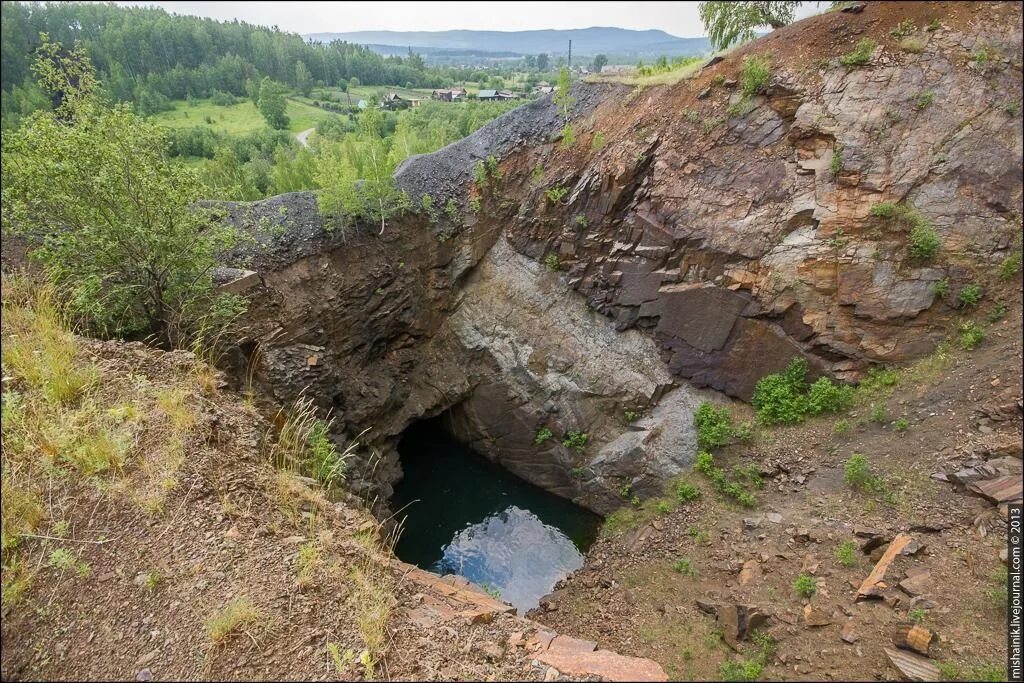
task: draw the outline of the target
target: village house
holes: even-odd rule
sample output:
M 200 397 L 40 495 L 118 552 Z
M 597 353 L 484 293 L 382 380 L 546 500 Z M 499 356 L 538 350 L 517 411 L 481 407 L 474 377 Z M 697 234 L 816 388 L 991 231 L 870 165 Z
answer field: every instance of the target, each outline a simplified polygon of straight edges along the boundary
M 487 90 L 480 90 L 478 94 L 478 99 L 485 101 L 494 101 L 518 99 L 518 95 L 512 91 L 504 90 L 497 90 L 489 89 Z
M 431 95 L 431 99 L 442 101 L 456 102 L 465 100 L 467 96 L 467 91 L 463 88 L 450 88 L 448 89 L 442 89 L 434 90 Z
M 414 98 L 405 98 L 394 92 L 390 92 L 385 95 L 381 101 L 381 108 L 392 110 L 399 110 L 409 108 L 414 108 L 419 106 L 421 100 Z

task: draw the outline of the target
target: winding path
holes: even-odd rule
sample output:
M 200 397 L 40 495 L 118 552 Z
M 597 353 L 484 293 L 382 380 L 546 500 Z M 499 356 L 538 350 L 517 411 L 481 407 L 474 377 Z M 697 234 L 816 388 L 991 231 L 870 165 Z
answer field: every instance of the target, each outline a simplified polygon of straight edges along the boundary
M 314 132 L 315 132 L 315 128 L 310 128 L 297 133 L 295 137 L 301 146 L 305 147 L 309 147 L 308 141 L 308 137 Z

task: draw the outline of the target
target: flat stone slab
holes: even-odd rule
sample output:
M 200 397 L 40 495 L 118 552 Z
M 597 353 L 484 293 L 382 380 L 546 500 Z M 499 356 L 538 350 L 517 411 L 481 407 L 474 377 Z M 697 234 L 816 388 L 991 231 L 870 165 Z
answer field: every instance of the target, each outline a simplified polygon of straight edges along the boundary
M 668 677 L 660 665 L 652 660 L 621 655 L 607 650 L 597 650 L 592 652 L 580 653 L 554 649 L 550 649 L 535 656 L 538 660 L 555 668 L 561 673 L 573 675 L 596 675 L 607 681 L 667 681 Z

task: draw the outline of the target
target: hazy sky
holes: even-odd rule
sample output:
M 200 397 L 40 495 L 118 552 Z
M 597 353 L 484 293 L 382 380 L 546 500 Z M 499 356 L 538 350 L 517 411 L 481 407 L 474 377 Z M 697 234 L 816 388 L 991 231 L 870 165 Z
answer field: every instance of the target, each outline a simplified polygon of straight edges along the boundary
M 697 14 L 697 2 L 498 2 L 490 1 L 468 2 L 173 2 L 117 2 L 121 5 L 159 6 L 170 12 L 208 17 L 223 20 L 238 19 L 256 24 L 272 26 L 300 34 L 365 30 L 446 30 L 451 29 L 512 30 L 582 28 L 594 26 L 610 26 L 634 29 L 660 29 L 679 37 L 693 37 L 705 34 Z M 813 2 L 806 3 L 798 15 L 803 18 L 817 11 Z

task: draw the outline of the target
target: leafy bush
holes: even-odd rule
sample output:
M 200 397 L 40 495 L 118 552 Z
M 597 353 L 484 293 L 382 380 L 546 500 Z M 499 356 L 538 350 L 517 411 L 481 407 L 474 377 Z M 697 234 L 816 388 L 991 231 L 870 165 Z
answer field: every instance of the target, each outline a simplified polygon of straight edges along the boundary
M 724 470 L 714 465 L 712 454 L 704 450 L 698 451 L 694 468 L 709 478 L 716 489 L 721 493 L 737 502 L 745 507 L 756 507 L 757 502 L 755 497 L 749 492 L 744 489 L 742 484 L 729 480 Z
M 688 503 L 700 497 L 701 493 L 700 489 L 686 481 L 679 481 L 676 486 L 676 496 L 678 501 L 683 504 Z
M 887 219 L 895 218 L 899 206 L 895 203 L 891 202 L 881 202 L 872 206 L 870 210 L 870 214 L 875 217 Z
M 817 591 L 817 586 L 814 577 L 806 573 L 801 573 L 796 579 L 793 584 L 793 589 L 797 595 L 804 598 L 808 598 L 814 595 Z
M 867 38 L 863 38 L 858 42 L 853 51 L 840 57 L 840 61 L 845 67 L 852 68 L 863 65 L 868 63 L 877 45 L 874 40 Z
M 536 432 L 535 439 L 535 444 L 538 445 L 542 444 L 551 438 L 552 438 L 553 434 L 551 430 L 547 427 L 542 427 Z
M 916 225 L 911 229 L 910 238 L 910 252 L 916 258 L 922 260 L 929 260 L 933 258 L 942 244 L 935 230 L 929 225 Z
M 981 326 L 973 322 L 965 322 L 960 325 L 958 333 L 958 341 L 961 347 L 966 350 L 972 350 L 985 339 L 985 332 Z
M 942 298 L 948 294 L 950 285 L 948 279 L 943 279 L 935 284 L 933 287 L 933 292 L 937 297 Z
M 558 271 L 561 269 L 561 265 L 560 260 L 557 253 L 553 252 L 549 252 L 544 259 L 544 263 L 547 268 L 552 271 Z
M 930 91 L 926 91 L 919 95 L 917 99 L 917 108 L 921 110 L 928 108 L 932 104 L 934 100 L 934 93 Z
M 872 421 L 879 424 L 885 424 L 888 420 L 888 415 L 886 407 L 884 403 L 872 404 L 869 418 Z
M 816 415 L 844 410 L 851 404 L 854 394 L 851 388 L 833 382 L 827 378 L 821 378 L 808 387 L 806 380 L 808 369 L 807 360 L 796 357 L 783 372 L 767 375 L 757 382 L 752 400 L 760 421 L 765 424 L 794 424 L 803 421 L 807 415 Z
M 837 142 L 833 147 L 832 156 L 830 163 L 830 168 L 833 174 L 836 175 L 842 171 L 843 165 L 843 145 Z
M 545 190 L 545 195 L 550 202 L 555 203 L 559 203 L 569 192 L 568 188 L 560 186 L 555 186 Z
M 94 333 L 115 336 L 143 336 L 152 332 L 166 347 L 192 343 L 206 329 L 221 327 L 244 309 L 242 299 L 215 295 L 212 277 L 217 252 L 233 243 L 235 232 L 214 222 L 214 212 L 195 205 L 205 192 L 197 172 L 169 160 L 165 128 L 135 115 L 126 103 L 108 107 L 101 96 L 95 70 L 80 46 L 61 59 L 62 46 L 44 41 L 35 65 L 41 88 L 61 93 L 62 101 L 55 112 L 39 111 L 26 118 L 18 131 L 5 132 L 2 147 L 2 217 L 4 225 L 26 234 L 48 236 L 31 255 L 41 261 L 49 279 L 67 293 L 72 313 Z
M 579 453 L 583 453 L 589 437 L 587 433 L 576 430 L 569 430 L 566 434 L 562 442 L 565 447 L 574 449 Z
M 749 660 L 728 660 L 721 663 L 719 668 L 720 680 L 728 682 L 738 682 L 757 681 L 763 673 L 764 665 L 755 659 Z
M 870 462 L 864 454 L 853 453 L 844 465 L 844 482 L 856 490 L 878 493 L 885 492 L 885 484 L 882 478 L 873 474 Z
M 697 437 L 698 445 L 704 449 L 725 445 L 732 435 L 732 425 L 729 413 L 728 407 L 716 408 L 712 403 L 705 401 L 699 406 L 694 415 L 694 423 L 697 429 Z
M 983 291 L 980 285 L 972 283 L 962 288 L 958 295 L 958 302 L 960 307 L 975 306 L 979 303 L 983 295 Z
M 765 55 L 749 55 L 744 58 L 740 78 L 742 94 L 747 97 L 754 95 L 768 84 L 771 73 L 771 65 L 769 57 Z
M 854 393 L 853 388 L 846 385 L 835 383 L 823 376 L 811 385 L 807 398 L 808 414 L 815 415 L 830 412 L 839 412 L 848 408 L 852 402 Z
M 1004 259 L 1000 265 L 999 270 L 999 277 L 1002 279 L 1009 279 L 1021 271 L 1022 267 L 1022 253 L 1017 251 Z

